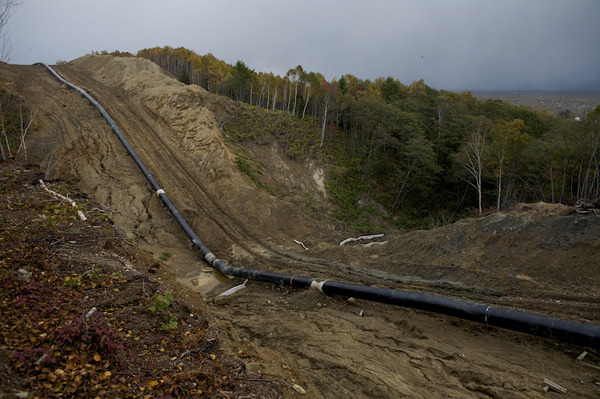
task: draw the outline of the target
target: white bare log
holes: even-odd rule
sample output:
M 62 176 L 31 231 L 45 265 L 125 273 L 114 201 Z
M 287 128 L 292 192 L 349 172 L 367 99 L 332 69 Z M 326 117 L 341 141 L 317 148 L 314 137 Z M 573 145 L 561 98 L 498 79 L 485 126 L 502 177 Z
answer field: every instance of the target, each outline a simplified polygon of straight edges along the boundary
M 48 188 L 44 182 L 40 178 L 39 182 L 43 189 L 54 197 L 70 204 L 71 206 L 76 208 L 77 206 L 76 202 L 71 199 L 60 194 Z M 81 210 L 77 210 L 78 217 L 83 221 L 87 220 L 87 218 Z
M 222 293 L 218 295 L 218 297 L 227 296 L 232 294 L 244 288 L 246 288 L 246 284 L 248 280 L 246 278 L 245 282 L 230 289 L 229 289 Z
M 296 244 L 300 245 L 306 250 L 308 250 L 308 248 L 304 245 L 305 244 L 299 241 L 294 239 L 294 241 Z
M 546 379 L 544 379 L 544 385 L 545 383 L 544 391 L 546 392 L 550 389 L 551 389 L 557 392 L 565 394 L 567 393 L 567 389 L 561 386 L 550 380 Z
M 379 241 L 377 242 L 371 242 L 364 245 L 366 247 L 368 247 L 376 245 L 384 245 L 388 243 L 388 241 Z
M 341 242 L 340 241 L 340 246 L 342 246 L 349 242 L 357 241 L 362 240 L 371 240 L 376 238 L 380 238 L 384 236 L 384 234 L 374 234 L 376 235 L 371 235 L 361 236 L 357 238 L 352 238 L 354 237 L 348 238 L 346 239 Z
M 88 319 L 97 311 L 97 308 L 96 307 L 92 307 L 88 313 L 86 314 L 85 318 Z

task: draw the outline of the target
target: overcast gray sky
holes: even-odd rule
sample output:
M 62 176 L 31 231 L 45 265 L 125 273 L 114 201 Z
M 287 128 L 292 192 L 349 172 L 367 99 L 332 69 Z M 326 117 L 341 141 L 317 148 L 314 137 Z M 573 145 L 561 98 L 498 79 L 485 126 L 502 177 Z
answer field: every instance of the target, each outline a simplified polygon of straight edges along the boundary
M 600 0 L 305 0 L 301 1 L 271 0 L 24 0 L 7 25 L 13 49 L 10 63 L 27 64 L 39 61 L 54 63 L 59 60 L 71 60 L 95 50 L 120 50 L 134 53 L 143 48 L 168 45 L 189 48 L 200 54 L 212 53 L 230 64 L 242 59 L 252 70 L 282 74 L 300 63 L 306 71 L 320 72 L 329 80 L 349 73 L 363 79 L 392 76 L 407 84 L 422 78 L 431 88 L 452 90 L 600 90 Z

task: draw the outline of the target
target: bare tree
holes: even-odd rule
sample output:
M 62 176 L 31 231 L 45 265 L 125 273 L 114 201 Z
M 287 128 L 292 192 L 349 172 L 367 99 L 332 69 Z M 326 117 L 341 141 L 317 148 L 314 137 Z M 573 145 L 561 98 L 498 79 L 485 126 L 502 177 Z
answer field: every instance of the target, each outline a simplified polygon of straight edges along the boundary
M 272 105 L 272 111 L 275 111 L 277 97 L 278 91 L 278 87 L 279 86 L 275 85 L 275 88 L 273 96 Z
M 18 126 L 14 126 L 14 120 L 12 123 L 5 118 L 5 113 L 4 104 L 0 104 L 0 160 L 5 161 L 9 158 L 16 159 L 20 156 L 26 161 L 28 157 L 27 152 L 26 139 L 30 129 L 34 122 L 37 112 L 30 109 L 25 108 L 19 100 L 19 104 L 8 104 L 9 114 L 15 112 L 18 106 Z M 11 141 L 14 149 L 18 144 L 18 148 L 14 154 L 11 148 Z
M 305 103 L 302 116 L 302 119 L 304 119 L 307 107 L 309 102 L 311 91 L 311 86 L 310 82 L 306 82 L 304 86 L 304 99 Z
M 10 59 L 10 54 L 12 51 L 12 46 L 9 39 L 7 35 L 6 26 L 10 18 L 16 10 L 17 6 L 21 4 L 21 0 L 0 0 L 0 43 L 1 47 L 0 52 L 0 61 L 8 62 Z
M 452 104 L 451 98 L 447 95 L 440 95 L 436 100 L 437 122 L 437 130 L 436 153 L 436 157 L 438 157 L 440 144 L 441 140 L 441 133 L 442 129 L 443 121 L 446 115 L 451 108 Z M 439 160 L 435 161 L 438 162 Z
M 0 105 L 0 121 L 2 137 L 4 138 L 6 145 L 6 150 L 8 154 L 8 157 L 12 157 L 12 155 L 8 138 L 5 128 L 5 121 L 4 114 L 1 103 Z M 1 141 L 0 142 L 0 152 L 2 162 L 7 160 L 7 156 L 5 152 L 4 147 Z
M 23 112 L 22 105 L 19 110 L 20 118 L 20 144 L 18 149 L 16 155 L 17 156 L 22 153 L 25 160 L 27 160 L 27 150 L 26 143 L 25 139 L 30 128 L 35 118 L 37 111 L 33 111 L 29 110 L 29 115 L 24 117 Z
M 478 196 L 478 214 L 482 213 L 483 172 L 485 164 L 484 154 L 487 134 L 490 128 L 490 121 L 484 117 L 480 117 L 473 122 L 459 153 L 458 154 L 458 161 L 468 173 L 474 181 L 468 178 L 463 178 L 467 183 L 476 189 Z
M 318 148 L 322 148 L 324 143 L 325 132 L 327 117 L 328 108 L 330 100 L 330 96 L 328 95 L 326 100 L 325 105 L 323 116 L 322 128 L 321 137 L 320 147 Z

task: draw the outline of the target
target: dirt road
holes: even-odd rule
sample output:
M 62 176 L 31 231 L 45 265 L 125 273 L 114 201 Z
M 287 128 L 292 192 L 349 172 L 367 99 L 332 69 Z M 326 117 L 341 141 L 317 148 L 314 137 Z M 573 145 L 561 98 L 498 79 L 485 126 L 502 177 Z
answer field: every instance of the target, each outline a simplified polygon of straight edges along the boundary
M 539 204 L 431 230 L 386 237 L 387 245 L 340 247 L 339 242 L 349 236 L 323 209 L 322 218 L 311 218 L 302 210 L 304 192 L 321 190 L 318 167 L 287 159 L 276 143 L 246 149 L 250 155 L 261 153 L 261 161 L 280 178 L 283 195 L 276 197 L 258 187 L 235 166 L 236 149 L 221 130 L 214 109 L 228 109 L 230 100 L 212 95 L 195 86 L 184 86 L 145 59 L 87 56 L 56 68 L 66 79 L 85 89 L 103 105 L 187 220 L 216 255 L 230 264 L 325 279 L 424 291 L 592 323 L 600 324 L 600 216 L 573 214 L 571 209 Z M 311 397 L 485 397 L 518 398 L 545 397 L 543 379 L 549 379 L 567 388 L 573 397 L 599 397 L 600 373 L 574 363 L 584 348 L 419 311 L 339 298 L 328 298 L 317 292 L 298 291 L 254 282 L 232 296 L 216 298 L 216 294 L 239 282 L 216 277 L 187 245 L 187 241 L 97 111 L 75 92 L 62 85 L 42 67 L 2 65 L 0 74 L 7 86 L 40 111 L 30 150 L 54 178 L 71 179 L 109 211 L 125 235 L 158 257 L 167 251 L 173 256 L 165 262 L 181 283 L 204 293 L 232 353 L 249 353 L 248 367 L 303 386 Z M 598 353 L 590 350 L 590 360 L 600 361 Z M 305 250 L 293 241 L 300 240 L 310 249 Z

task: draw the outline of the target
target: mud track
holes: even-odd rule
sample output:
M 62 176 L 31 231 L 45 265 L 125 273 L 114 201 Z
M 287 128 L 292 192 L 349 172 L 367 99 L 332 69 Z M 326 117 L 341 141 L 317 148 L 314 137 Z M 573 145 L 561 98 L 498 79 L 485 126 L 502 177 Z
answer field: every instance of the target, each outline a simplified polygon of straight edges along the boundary
M 77 68 L 62 65 L 55 68 L 63 77 L 87 91 L 95 98 L 101 98 L 103 106 L 126 135 L 132 146 L 152 173 L 163 186 L 167 193 L 173 193 L 174 201 L 184 216 L 201 235 L 204 230 L 211 233 L 202 237 L 209 247 L 222 251 L 235 243 L 253 256 L 252 260 L 245 259 L 248 263 L 272 270 L 291 272 L 300 266 L 305 273 L 322 272 L 326 267 L 328 272 L 322 273 L 317 277 L 346 277 L 348 272 L 334 273 L 341 267 L 348 269 L 348 265 L 339 265 L 316 258 L 310 258 L 294 252 L 282 250 L 260 239 L 256 231 L 251 232 L 246 229 L 243 223 L 221 205 L 220 199 L 213 195 L 210 181 L 197 168 L 180 144 L 165 136 L 163 132 L 169 128 L 164 120 L 142 105 L 134 107 L 131 99 L 119 92 L 98 82 Z M 358 274 L 370 275 L 369 271 L 351 267 Z M 386 273 L 379 272 L 377 278 Z M 115 147 L 108 150 L 114 151 Z
M 85 90 L 95 98 L 102 99 L 103 106 L 125 133 L 132 146 L 167 192 L 172 193 L 185 218 L 205 230 L 221 232 L 219 236 L 212 235 L 205 238 L 209 246 L 226 247 L 236 242 L 250 252 L 252 246 L 258 244 L 236 219 L 219 206 L 219 201 L 210 195 L 211 189 L 205 184 L 206 178 L 200 173 L 191 174 L 195 168 L 184 151 L 178 150 L 178 145 L 164 136 L 155 126 L 165 125 L 159 116 L 153 115 L 143 106 L 134 108 L 131 101 L 116 91 L 96 81 L 74 67 L 63 66 L 56 68 L 62 76 Z
M 259 189 L 236 169 L 233 150 L 221 131 L 213 113 L 202 105 L 213 97 L 199 88 L 183 86 L 145 60 L 87 57 L 55 68 L 63 77 L 86 90 L 102 104 L 192 227 L 218 256 L 231 264 L 311 277 L 430 292 L 598 324 L 600 320 L 600 299 L 594 260 L 580 266 L 591 273 L 593 282 L 583 283 L 585 277 L 534 275 L 535 265 L 513 278 L 518 272 L 504 268 L 509 277 L 501 280 L 499 269 L 477 269 L 472 264 L 460 263 L 463 248 L 453 248 L 457 255 L 424 260 L 418 258 L 424 241 L 439 242 L 429 249 L 433 255 L 446 240 L 453 246 L 459 241 L 450 229 L 413 235 L 419 243 L 411 244 L 411 238 L 394 238 L 386 248 L 339 248 L 340 231 L 333 233 L 327 222 L 307 219 L 294 201 L 275 198 Z M 306 389 L 309 397 L 420 397 L 526 398 L 547 396 L 542 390 L 544 377 L 566 387 L 574 397 L 597 397 L 600 393 L 598 372 L 575 364 L 575 359 L 584 348 L 419 311 L 339 298 L 326 298 L 320 294 L 249 282 L 247 288 L 230 297 L 213 297 L 224 284 L 205 296 L 228 341 L 231 352 L 251 354 L 247 367 L 298 383 Z M 186 240 L 98 112 L 79 95 L 59 83 L 43 67 L 3 65 L 0 73 L 9 86 L 41 111 L 32 149 L 52 176 L 74 180 L 108 210 L 125 235 L 156 255 L 170 251 L 172 258 L 165 262 L 181 283 L 193 287 L 195 281 L 212 273 L 186 244 Z M 587 259 L 597 253 L 598 239 L 578 245 L 577 259 Z M 294 238 L 314 240 L 309 256 L 293 242 Z M 588 217 L 587 232 L 597 238 L 598 222 Z M 590 358 L 599 361 L 598 354 L 591 350 Z M 492 249 L 498 240 L 490 240 L 486 245 Z M 483 228 L 471 234 L 481 236 Z

